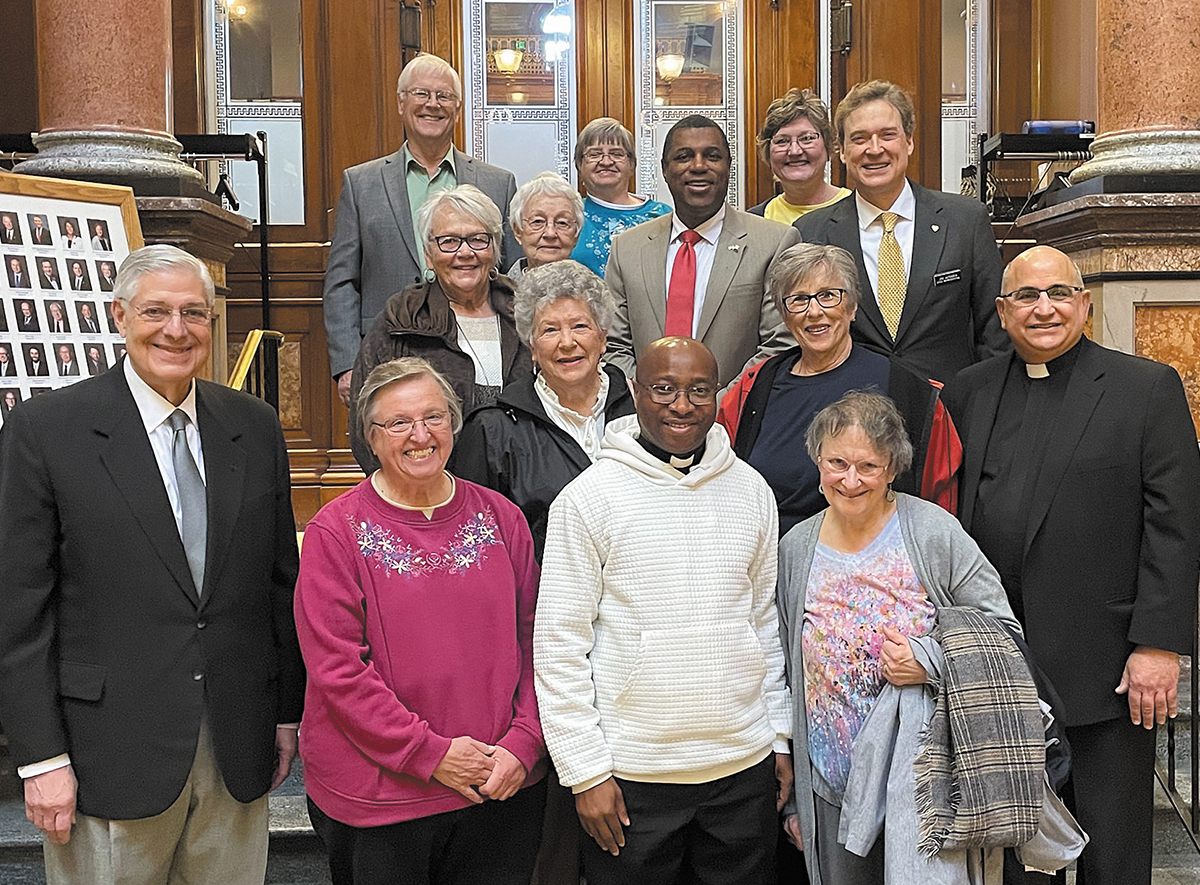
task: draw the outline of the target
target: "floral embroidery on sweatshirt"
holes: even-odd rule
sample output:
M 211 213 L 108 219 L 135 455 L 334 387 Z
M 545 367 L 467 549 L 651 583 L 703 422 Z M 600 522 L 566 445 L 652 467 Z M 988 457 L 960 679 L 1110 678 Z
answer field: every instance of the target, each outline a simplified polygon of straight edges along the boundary
M 486 506 L 483 511 L 470 515 L 444 547 L 434 550 L 416 549 L 385 527 L 372 521 L 349 517 L 359 549 L 364 558 L 370 560 L 390 574 L 423 576 L 440 571 L 457 574 L 483 562 L 486 548 L 501 543 L 494 511 Z

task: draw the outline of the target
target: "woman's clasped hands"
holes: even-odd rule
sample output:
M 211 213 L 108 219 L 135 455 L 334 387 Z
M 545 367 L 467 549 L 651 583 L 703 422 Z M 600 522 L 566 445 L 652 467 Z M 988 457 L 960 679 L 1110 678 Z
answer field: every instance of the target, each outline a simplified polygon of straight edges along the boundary
M 510 752 L 500 745 L 489 745 L 467 736 L 452 738 L 450 748 L 433 772 L 434 779 L 455 790 L 475 804 L 480 804 L 487 799 L 506 800 L 519 790 L 527 775 L 526 767 Z

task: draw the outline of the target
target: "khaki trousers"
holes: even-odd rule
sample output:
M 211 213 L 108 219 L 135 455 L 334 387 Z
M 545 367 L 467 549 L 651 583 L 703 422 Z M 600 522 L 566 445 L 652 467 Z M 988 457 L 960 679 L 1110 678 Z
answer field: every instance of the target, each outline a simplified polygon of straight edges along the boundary
M 246 805 L 236 800 L 226 789 L 214 756 L 207 724 L 203 722 L 193 767 L 179 797 L 167 810 L 153 817 L 134 820 L 108 820 L 79 814 L 66 846 L 43 842 L 47 885 L 262 885 L 265 877 L 268 840 L 268 801 L 266 796 Z

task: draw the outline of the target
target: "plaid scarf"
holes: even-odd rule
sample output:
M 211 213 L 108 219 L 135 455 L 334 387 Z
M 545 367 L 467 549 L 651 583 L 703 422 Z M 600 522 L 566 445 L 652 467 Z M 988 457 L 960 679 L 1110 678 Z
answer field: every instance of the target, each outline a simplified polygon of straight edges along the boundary
M 944 653 L 944 671 L 936 706 L 915 764 L 917 806 L 919 817 L 919 851 L 928 858 L 942 850 L 1017 846 L 1033 837 L 1039 826 L 1043 801 L 1045 753 L 1043 726 L 1036 689 L 1022 655 L 1003 627 L 975 609 L 949 607 L 940 609 L 934 634 Z

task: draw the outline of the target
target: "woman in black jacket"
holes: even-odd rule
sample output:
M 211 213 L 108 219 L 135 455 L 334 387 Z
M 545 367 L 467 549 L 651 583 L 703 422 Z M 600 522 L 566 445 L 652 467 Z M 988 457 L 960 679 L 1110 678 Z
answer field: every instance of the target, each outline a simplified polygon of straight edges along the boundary
M 562 488 L 595 460 L 606 421 L 635 411 L 623 373 L 599 363 L 606 347 L 606 334 L 615 312 L 613 296 L 603 281 L 580 263 L 565 259 L 529 270 L 518 282 L 513 306 L 517 334 L 532 354 L 536 373 L 507 385 L 494 404 L 476 410 L 467 421 L 456 444 L 449 469 L 456 475 L 499 491 L 519 506 L 530 525 L 539 562 L 542 554 L 549 506 Z

